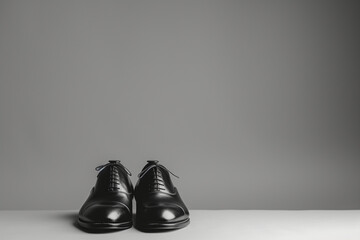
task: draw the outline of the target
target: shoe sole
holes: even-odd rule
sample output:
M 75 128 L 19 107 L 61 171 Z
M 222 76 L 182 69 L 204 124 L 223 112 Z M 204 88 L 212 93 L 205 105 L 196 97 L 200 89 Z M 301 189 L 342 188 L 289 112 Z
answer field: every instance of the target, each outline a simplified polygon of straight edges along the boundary
M 156 223 L 136 224 L 135 226 L 138 230 L 146 232 L 150 232 L 167 231 L 180 229 L 185 227 L 190 224 L 190 219 L 188 218 L 184 220 L 179 222 L 171 223 Z
M 77 222 L 81 228 L 90 232 L 102 232 L 107 231 L 124 230 L 132 227 L 133 224 L 132 221 L 119 223 L 93 223 L 81 221 L 79 218 Z

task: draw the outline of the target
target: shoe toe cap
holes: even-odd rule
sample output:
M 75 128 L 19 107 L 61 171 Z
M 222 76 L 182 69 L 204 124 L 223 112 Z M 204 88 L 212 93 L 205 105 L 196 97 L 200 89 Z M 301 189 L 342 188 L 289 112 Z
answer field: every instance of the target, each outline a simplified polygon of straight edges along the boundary
M 84 222 L 106 223 L 113 223 L 126 222 L 131 221 L 132 217 L 132 215 L 128 209 L 128 208 L 123 205 L 119 204 L 94 204 L 84 209 L 84 210 L 80 216 L 81 220 L 86 221 Z
M 187 218 L 187 215 L 181 207 L 177 206 L 157 206 L 155 207 L 151 207 L 144 209 L 143 216 L 146 216 L 144 220 L 148 222 L 156 222 L 160 223 L 175 222 L 183 220 Z

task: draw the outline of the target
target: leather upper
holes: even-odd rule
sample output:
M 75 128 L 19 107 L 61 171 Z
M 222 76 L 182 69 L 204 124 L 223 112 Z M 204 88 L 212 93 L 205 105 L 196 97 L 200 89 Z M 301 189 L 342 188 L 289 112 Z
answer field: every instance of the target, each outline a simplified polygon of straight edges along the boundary
M 177 190 L 174 186 L 169 173 L 173 174 L 157 161 L 151 160 L 145 166 L 139 175 L 139 179 L 135 188 L 135 195 L 137 207 L 136 216 L 137 222 L 145 224 L 148 223 L 169 223 L 181 221 L 187 219 L 189 216 L 189 212 L 181 198 Z
M 88 198 L 80 209 L 79 216 L 79 220 L 84 222 L 101 223 L 114 222 L 112 223 L 127 222 L 132 220 L 132 206 L 133 188 L 129 176 L 130 174 L 126 168 L 118 161 L 108 161 L 110 162 L 97 168 L 99 172 L 97 178 L 96 184 L 92 189 Z

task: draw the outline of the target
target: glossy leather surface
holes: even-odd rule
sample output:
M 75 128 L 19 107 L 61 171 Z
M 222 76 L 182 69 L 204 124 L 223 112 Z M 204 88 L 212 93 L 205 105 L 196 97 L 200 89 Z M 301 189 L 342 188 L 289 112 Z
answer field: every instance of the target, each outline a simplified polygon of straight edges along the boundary
M 135 192 L 136 204 L 137 208 L 136 213 L 136 225 L 138 229 L 147 231 L 156 230 L 168 230 L 181 228 L 186 226 L 189 222 L 189 212 L 178 192 L 171 179 L 169 172 L 164 166 L 159 164 L 158 161 L 152 160 L 148 162 L 139 175 L 139 179 L 136 185 Z
M 98 167 L 97 170 L 99 171 L 96 184 L 92 189 L 88 198 L 80 209 L 79 214 L 78 222 L 81 227 L 93 230 L 100 229 L 98 230 L 115 229 L 125 229 L 132 226 L 132 207 L 133 187 L 129 176 L 130 174 L 128 170 L 121 165 L 120 161 L 109 161 L 109 163 Z

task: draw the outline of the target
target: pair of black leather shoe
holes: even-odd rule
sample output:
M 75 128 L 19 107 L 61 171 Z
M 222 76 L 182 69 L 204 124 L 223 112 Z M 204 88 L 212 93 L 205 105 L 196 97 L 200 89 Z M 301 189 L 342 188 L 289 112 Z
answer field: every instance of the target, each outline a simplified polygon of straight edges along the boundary
M 138 176 L 139 178 L 134 191 L 130 178 L 131 174 L 129 170 L 123 166 L 119 160 L 110 160 L 107 164 L 99 166 L 95 169 L 100 172 L 97 177 L 97 181 L 88 198 L 80 209 L 78 217 L 78 222 L 79 226 L 89 231 L 121 230 L 130 228 L 133 224 L 132 217 L 132 200 L 134 195 L 136 200 L 136 216 L 135 225 L 139 230 L 146 231 L 153 231 L 172 230 L 182 228 L 189 224 L 189 211 L 181 199 L 179 194 L 176 188 L 171 181 L 170 174 L 176 176 L 165 167 L 155 160 L 149 160 Z

